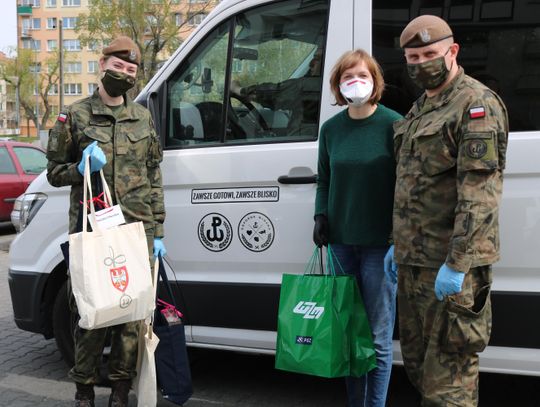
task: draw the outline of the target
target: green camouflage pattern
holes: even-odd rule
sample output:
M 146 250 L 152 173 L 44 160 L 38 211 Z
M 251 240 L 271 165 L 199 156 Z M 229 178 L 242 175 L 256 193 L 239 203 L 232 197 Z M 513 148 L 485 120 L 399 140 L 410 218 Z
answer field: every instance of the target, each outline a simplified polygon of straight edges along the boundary
M 407 375 L 422 397 L 422 407 L 473 407 L 478 405 L 478 383 L 479 361 L 477 353 L 487 345 L 491 329 L 491 303 L 489 297 L 484 297 L 480 294 L 491 286 L 491 266 L 472 268 L 465 276 L 461 293 L 446 298 L 444 302 L 438 301 L 435 296 L 433 288 L 438 269 L 404 265 L 399 264 L 398 287 L 399 331 L 402 355 Z M 455 309 L 460 309 L 457 317 L 460 329 L 456 329 Z M 482 339 L 482 343 L 475 341 L 478 333 Z M 471 324 L 470 315 L 474 315 L 474 320 Z M 474 347 L 469 347 L 474 341 Z
M 159 165 L 163 156 L 159 138 L 156 133 L 148 110 L 125 97 L 125 107 L 115 118 L 115 113 L 104 104 L 96 91 L 93 95 L 75 103 L 63 110 L 50 132 L 47 153 L 48 162 L 47 177 L 51 185 L 58 187 L 70 185 L 71 189 L 69 217 L 69 233 L 75 233 L 79 207 L 83 191 L 83 178 L 77 169 L 84 149 L 96 140 L 107 158 L 107 162 L 103 169 L 106 180 L 111 190 L 113 202 L 121 206 L 126 222 L 142 221 L 146 228 L 153 228 L 157 237 L 164 237 L 163 225 L 165 214 L 161 172 Z
M 394 124 L 394 141 L 397 163 L 393 226 L 396 262 L 400 264 L 413 265 L 438 269 L 444 263 L 457 271 L 468 272 L 471 267 L 491 264 L 499 259 L 499 236 L 498 211 L 502 189 L 502 172 L 505 166 L 508 131 L 508 121 L 506 108 L 498 96 L 484 85 L 470 77 L 460 68 L 458 74 L 442 93 L 432 98 L 420 97 L 404 119 Z M 483 108 L 485 116 L 476 118 L 471 117 L 471 108 Z

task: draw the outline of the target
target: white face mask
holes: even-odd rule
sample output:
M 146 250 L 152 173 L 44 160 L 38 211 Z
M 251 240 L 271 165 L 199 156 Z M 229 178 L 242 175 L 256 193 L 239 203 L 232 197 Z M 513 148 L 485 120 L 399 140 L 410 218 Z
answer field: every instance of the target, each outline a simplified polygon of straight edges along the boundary
M 350 106 L 359 107 L 366 103 L 372 95 L 373 87 L 373 83 L 370 81 L 365 79 L 353 78 L 345 81 L 340 84 L 340 91 L 343 96 L 346 100 Z

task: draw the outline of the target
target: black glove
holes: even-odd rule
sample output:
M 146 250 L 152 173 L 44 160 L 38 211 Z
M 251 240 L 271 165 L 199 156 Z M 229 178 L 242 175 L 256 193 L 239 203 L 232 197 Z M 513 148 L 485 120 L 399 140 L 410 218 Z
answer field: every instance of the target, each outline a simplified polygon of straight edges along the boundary
M 319 247 L 328 245 L 328 233 L 329 229 L 328 220 L 325 215 L 315 215 L 315 223 L 313 233 L 313 240 L 315 244 Z

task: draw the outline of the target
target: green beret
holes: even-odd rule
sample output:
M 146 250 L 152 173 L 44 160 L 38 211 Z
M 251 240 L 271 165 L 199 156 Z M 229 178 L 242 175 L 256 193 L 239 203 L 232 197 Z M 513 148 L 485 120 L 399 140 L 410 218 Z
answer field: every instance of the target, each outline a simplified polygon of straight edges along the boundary
M 417 48 L 429 45 L 431 44 L 453 36 L 452 31 L 447 23 L 442 19 L 436 16 L 430 15 L 422 15 L 412 20 L 404 29 L 400 37 L 400 48 Z
M 141 55 L 140 51 L 138 47 L 132 39 L 126 36 L 119 36 L 111 42 L 109 46 L 105 47 L 103 50 L 103 56 L 114 56 L 123 60 L 127 62 L 139 65 L 141 61 Z

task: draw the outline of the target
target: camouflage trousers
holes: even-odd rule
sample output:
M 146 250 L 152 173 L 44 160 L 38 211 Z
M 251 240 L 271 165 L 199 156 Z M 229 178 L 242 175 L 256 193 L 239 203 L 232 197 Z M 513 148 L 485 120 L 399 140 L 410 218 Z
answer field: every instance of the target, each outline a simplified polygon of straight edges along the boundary
M 99 329 L 85 330 L 74 324 L 74 348 L 75 363 L 68 375 L 74 382 L 82 384 L 94 384 L 98 381 L 100 364 L 107 337 L 109 332 L 111 337 L 111 349 L 108 361 L 108 377 L 110 381 L 125 380 L 132 380 L 136 375 L 136 365 L 138 354 L 138 340 L 140 325 L 140 321 L 136 321 Z M 153 258 L 152 254 L 153 248 L 154 230 L 146 228 L 146 233 L 150 262 L 153 266 Z M 68 283 L 68 291 L 70 308 L 74 316 L 78 314 L 75 300 L 71 292 L 71 285 Z
M 491 330 L 491 304 L 490 300 L 491 266 L 484 266 L 471 269 L 465 276 L 461 293 L 448 297 L 443 301 L 438 301 L 434 292 L 434 284 L 438 269 L 400 265 L 398 273 L 398 308 L 400 343 L 406 372 L 411 382 L 421 394 L 423 407 L 472 407 L 478 404 L 479 359 L 477 352 L 481 352 L 488 343 Z

